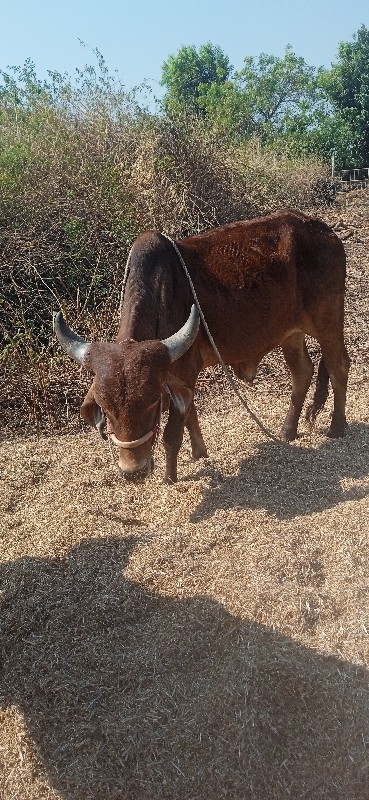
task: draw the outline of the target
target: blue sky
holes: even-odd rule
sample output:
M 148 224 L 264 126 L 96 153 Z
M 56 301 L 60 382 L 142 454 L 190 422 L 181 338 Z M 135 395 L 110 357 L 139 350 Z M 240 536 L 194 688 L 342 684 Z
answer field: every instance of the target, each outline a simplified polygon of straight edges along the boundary
M 209 41 L 221 47 L 236 69 L 241 69 L 246 55 L 258 56 L 262 52 L 282 56 L 287 43 L 310 65 L 329 67 L 335 59 L 339 41 L 349 41 L 363 22 L 369 28 L 369 0 L 224 0 L 185 0 L 179 3 L 171 0 L 100 0 L 3 0 L 1 11 L 0 48 L 0 69 L 6 70 L 7 65 L 22 65 L 27 57 L 34 61 L 38 76 L 44 78 L 48 69 L 73 73 L 75 68 L 95 62 L 92 51 L 95 47 L 102 53 L 109 68 L 117 71 L 126 88 L 130 89 L 146 80 L 156 95 L 160 96 L 161 64 L 183 45 L 200 45 Z M 88 47 L 80 46 L 79 39 Z

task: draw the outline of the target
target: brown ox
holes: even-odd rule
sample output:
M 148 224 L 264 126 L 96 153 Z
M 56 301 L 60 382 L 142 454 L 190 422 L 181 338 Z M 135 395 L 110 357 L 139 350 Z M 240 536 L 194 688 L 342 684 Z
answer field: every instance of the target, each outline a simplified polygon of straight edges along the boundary
M 180 240 L 177 244 L 191 276 L 207 324 L 224 361 L 233 366 L 240 378 L 253 379 L 263 356 L 280 344 L 292 377 L 292 393 L 290 405 L 282 430 L 282 439 L 290 441 L 296 437 L 299 417 L 312 376 L 313 366 L 306 347 L 304 333 L 319 341 L 322 353 L 313 403 L 307 415 L 312 422 L 326 400 L 330 378 L 334 394 L 334 407 L 329 434 L 333 437 L 343 436 L 345 428 L 345 406 L 349 361 L 343 338 L 345 274 L 345 253 L 341 241 L 325 223 L 296 211 L 287 210 L 249 221 L 240 221 Z M 156 231 L 142 234 L 133 246 L 118 335 L 115 342 L 87 342 L 67 328 L 60 311 L 55 320 L 56 335 L 66 352 L 94 375 L 93 383 L 81 407 L 81 416 L 103 432 L 105 414 L 108 434 L 119 447 L 119 466 L 125 477 L 145 477 L 151 470 L 152 449 L 157 428 L 161 397 L 169 396 L 169 416 L 163 435 L 166 458 L 166 481 L 176 481 L 178 456 L 185 424 L 189 429 L 194 459 L 207 455 L 193 400 L 196 381 L 201 369 L 218 362 L 194 305 L 188 318 L 193 299 L 189 282 L 171 242 Z

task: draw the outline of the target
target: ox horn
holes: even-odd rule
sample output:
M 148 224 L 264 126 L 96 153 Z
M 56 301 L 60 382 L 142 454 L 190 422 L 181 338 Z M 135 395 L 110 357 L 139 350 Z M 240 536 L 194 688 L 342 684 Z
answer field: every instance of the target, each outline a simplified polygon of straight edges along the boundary
M 169 351 L 171 362 L 178 360 L 192 345 L 198 333 L 200 322 L 200 316 L 197 306 L 193 304 L 191 310 L 188 320 L 179 331 L 166 339 L 162 340 L 162 343 L 166 346 Z
M 84 365 L 85 356 L 90 345 L 90 343 L 72 331 L 65 322 L 62 312 L 60 311 L 54 316 L 54 330 L 60 344 L 66 353 L 80 365 Z

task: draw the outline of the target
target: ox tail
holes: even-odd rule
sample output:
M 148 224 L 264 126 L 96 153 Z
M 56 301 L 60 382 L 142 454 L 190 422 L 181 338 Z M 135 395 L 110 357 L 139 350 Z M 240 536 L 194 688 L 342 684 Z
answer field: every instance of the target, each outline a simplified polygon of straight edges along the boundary
M 324 406 L 328 396 L 329 388 L 329 374 L 323 358 L 321 358 L 319 364 L 315 390 L 312 404 L 308 408 L 306 412 L 306 418 L 309 424 L 313 425 L 317 416 Z

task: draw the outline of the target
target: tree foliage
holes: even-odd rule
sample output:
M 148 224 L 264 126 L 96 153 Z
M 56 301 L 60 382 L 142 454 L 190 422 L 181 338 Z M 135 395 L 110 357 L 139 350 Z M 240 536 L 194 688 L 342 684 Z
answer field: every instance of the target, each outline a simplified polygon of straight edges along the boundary
M 194 46 L 186 46 L 181 48 L 176 55 L 170 55 L 167 61 L 162 65 L 162 78 L 161 83 L 167 90 L 163 103 L 165 111 L 170 115 L 186 112 L 201 116 L 203 112 L 202 105 L 199 100 L 205 86 L 221 85 L 228 79 L 232 70 L 229 60 L 220 47 L 209 42 L 198 49 Z
M 235 74 L 233 80 L 219 85 L 202 87 L 200 99 L 209 120 L 242 136 L 257 135 L 265 144 L 282 135 L 286 135 L 300 117 L 307 118 L 307 113 L 311 115 L 319 99 L 319 91 L 317 81 L 318 70 L 307 65 L 303 59 L 295 54 L 288 45 L 283 58 L 262 54 L 257 59 L 250 57 L 245 58 L 243 69 Z
M 229 138 L 244 141 L 256 135 L 265 146 L 287 151 L 294 156 L 318 155 L 328 160 L 334 152 L 337 165 L 341 167 L 369 163 L 369 31 L 363 24 L 351 41 L 339 44 L 337 61 L 330 70 L 310 66 L 287 45 L 283 58 L 263 53 L 257 58 L 246 56 L 242 70 L 234 73 L 227 57 L 221 49 L 208 43 L 197 51 L 195 47 L 183 47 L 163 65 L 162 85 L 167 89 L 163 102 L 164 112 L 173 116 L 184 112 L 202 117 L 208 124 L 220 130 Z
M 261 54 L 257 60 L 250 57 L 246 58 L 244 68 L 237 74 L 237 78 L 245 95 L 249 97 L 253 110 L 253 119 L 256 132 L 267 138 L 274 132 L 283 132 L 285 128 L 285 121 L 294 117 L 299 116 L 305 104 L 314 102 L 316 90 L 316 70 L 305 63 L 304 59 L 294 54 L 292 48 L 288 46 L 282 59 L 271 55 Z
M 339 45 L 337 63 L 333 65 L 331 70 L 324 73 L 321 77 L 321 85 L 332 106 L 332 110 L 330 131 L 332 140 L 336 138 L 332 145 L 337 152 L 340 160 L 346 166 L 369 164 L 369 31 L 363 24 L 353 38 L 353 42 L 344 42 Z

